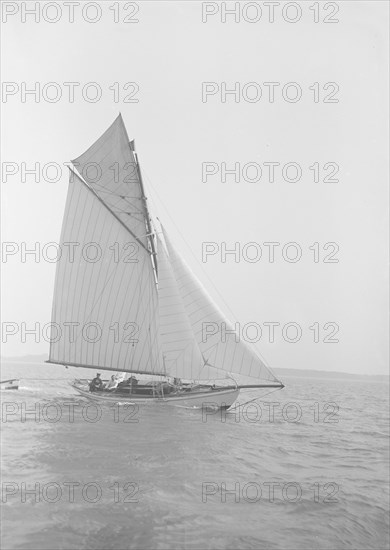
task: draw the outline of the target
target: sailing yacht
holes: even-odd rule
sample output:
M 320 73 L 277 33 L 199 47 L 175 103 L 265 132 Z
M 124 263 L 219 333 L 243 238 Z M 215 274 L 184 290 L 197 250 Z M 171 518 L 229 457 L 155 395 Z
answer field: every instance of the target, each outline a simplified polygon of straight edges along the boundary
M 73 160 L 61 235 L 61 250 L 68 250 L 69 254 L 63 253 L 57 264 L 52 313 L 52 333 L 48 363 L 93 369 L 99 371 L 132 373 L 132 383 L 114 389 L 90 392 L 88 379 L 79 379 L 72 382 L 74 389 L 85 397 L 109 402 L 146 404 L 156 403 L 195 408 L 230 408 L 237 399 L 242 388 L 280 388 L 284 387 L 252 347 L 242 342 L 175 248 L 163 227 L 152 219 L 146 195 L 139 161 L 134 142 L 130 141 L 121 114 L 85 153 Z M 67 327 L 68 338 L 58 337 L 58 327 Z M 205 325 L 220 328 L 205 337 Z M 227 327 L 221 338 L 221 326 Z M 146 379 L 133 378 L 144 374 Z

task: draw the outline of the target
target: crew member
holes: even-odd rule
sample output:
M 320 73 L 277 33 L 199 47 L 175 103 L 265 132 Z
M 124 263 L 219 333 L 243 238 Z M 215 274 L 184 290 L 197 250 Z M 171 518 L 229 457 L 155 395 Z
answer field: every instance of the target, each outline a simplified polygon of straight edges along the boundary
M 116 375 L 112 375 L 110 381 L 108 381 L 104 389 L 111 390 L 115 389 L 118 385 L 118 381 L 115 376 Z
M 102 391 L 103 389 L 103 383 L 100 377 L 100 373 L 97 373 L 96 376 L 91 382 L 89 386 L 90 391 L 93 392 L 98 391 Z

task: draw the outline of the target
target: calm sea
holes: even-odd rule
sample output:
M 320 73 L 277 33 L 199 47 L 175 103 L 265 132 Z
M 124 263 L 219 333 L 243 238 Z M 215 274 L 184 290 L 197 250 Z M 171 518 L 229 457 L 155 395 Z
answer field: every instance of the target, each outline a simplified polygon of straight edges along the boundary
M 284 377 L 285 389 L 263 397 L 259 402 L 246 405 L 229 414 L 213 414 L 153 404 L 141 409 L 93 405 L 76 395 L 65 379 L 92 373 L 45 365 L 12 363 L 3 368 L 2 377 L 22 376 L 19 391 L 2 391 L 2 548 L 35 549 L 306 549 L 384 549 L 388 547 L 389 480 L 388 385 L 371 381 Z

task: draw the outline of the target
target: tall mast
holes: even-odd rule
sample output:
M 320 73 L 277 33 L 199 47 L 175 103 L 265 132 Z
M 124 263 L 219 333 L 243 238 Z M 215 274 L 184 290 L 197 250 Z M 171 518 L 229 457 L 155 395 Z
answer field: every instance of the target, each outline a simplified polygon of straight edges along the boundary
M 138 156 L 135 150 L 135 140 L 131 140 L 133 141 L 129 141 L 129 146 L 133 153 L 136 162 L 137 172 L 139 180 L 142 197 L 144 204 L 146 212 L 147 237 L 150 244 L 151 250 L 152 262 L 154 269 L 156 277 L 156 283 L 158 276 L 157 255 L 155 243 L 154 238 L 154 232 L 152 227 L 150 215 L 147 202 L 147 198 L 145 194 L 142 176 L 139 161 Z

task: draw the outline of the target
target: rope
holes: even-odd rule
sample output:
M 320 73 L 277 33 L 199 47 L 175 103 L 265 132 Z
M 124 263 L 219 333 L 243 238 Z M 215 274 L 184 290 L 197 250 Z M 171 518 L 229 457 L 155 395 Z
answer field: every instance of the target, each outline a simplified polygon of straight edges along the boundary
M 276 391 L 278 391 L 282 388 L 276 388 L 272 390 L 271 390 L 263 395 L 258 397 L 256 397 L 243 403 L 240 403 L 231 408 L 228 409 L 228 412 L 230 412 L 234 410 L 239 407 L 241 407 L 249 403 L 253 402 L 257 400 L 265 397 L 265 396 L 270 394 Z

